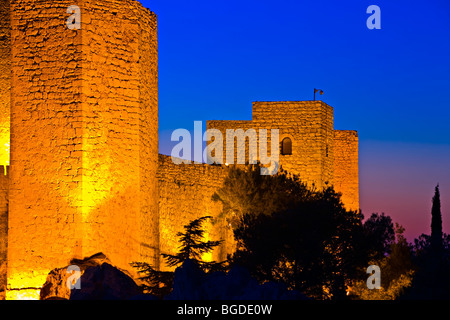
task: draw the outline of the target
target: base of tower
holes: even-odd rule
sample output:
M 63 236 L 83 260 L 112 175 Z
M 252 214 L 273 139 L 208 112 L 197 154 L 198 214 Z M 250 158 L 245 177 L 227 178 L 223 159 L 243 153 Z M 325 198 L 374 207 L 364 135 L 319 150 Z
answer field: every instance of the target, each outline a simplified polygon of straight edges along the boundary
M 7 289 L 6 294 L 6 300 L 39 300 L 41 288 L 25 288 L 21 289 Z

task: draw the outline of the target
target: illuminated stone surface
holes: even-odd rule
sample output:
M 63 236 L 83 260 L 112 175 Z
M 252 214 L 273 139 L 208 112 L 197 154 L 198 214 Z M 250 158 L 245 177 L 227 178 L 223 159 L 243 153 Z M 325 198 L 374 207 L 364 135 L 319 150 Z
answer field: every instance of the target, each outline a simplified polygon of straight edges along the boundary
M 21 0 L 11 2 L 11 129 L 8 255 L 8 298 L 18 297 L 23 292 L 38 291 L 50 270 L 58 266 L 65 266 L 72 257 L 81 258 L 102 251 L 119 267 L 128 268 L 131 260 L 143 260 L 157 264 L 159 256 L 158 247 L 157 184 L 156 179 L 158 144 L 158 119 L 156 15 L 132 0 L 112 1 L 41 1 Z M 68 7 L 75 4 L 81 8 L 82 23 L 80 30 L 70 30 L 66 25 Z M 6 113 L 0 114 L 1 120 L 6 118 Z

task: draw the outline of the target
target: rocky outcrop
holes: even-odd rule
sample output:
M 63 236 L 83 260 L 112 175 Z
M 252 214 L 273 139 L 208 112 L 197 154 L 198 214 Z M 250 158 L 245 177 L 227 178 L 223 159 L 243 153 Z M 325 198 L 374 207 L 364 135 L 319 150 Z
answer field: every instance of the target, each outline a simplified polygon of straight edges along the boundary
M 40 300 L 57 299 L 84 300 L 123 300 L 132 298 L 140 294 L 141 292 L 138 286 L 130 276 L 124 271 L 120 270 L 112 265 L 108 258 L 102 252 L 82 260 L 74 259 L 69 264 L 79 267 L 81 276 L 76 282 L 72 284 L 74 288 L 70 289 L 67 283 L 70 277 L 75 280 L 71 273 L 67 272 L 69 266 L 52 270 L 49 274 L 40 294 Z

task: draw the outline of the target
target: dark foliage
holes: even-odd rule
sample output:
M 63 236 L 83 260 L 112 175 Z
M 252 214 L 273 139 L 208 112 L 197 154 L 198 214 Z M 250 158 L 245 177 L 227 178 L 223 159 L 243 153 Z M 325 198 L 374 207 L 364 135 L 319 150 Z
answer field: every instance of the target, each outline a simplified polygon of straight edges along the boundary
M 223 210 L 221 215 L 217 218 L 226 220 L 234 228 L 236 228 L 241 218 L 246 214 L 250 214 L 257 215 L 261 214 L 270 215 L 274 212 L 278 212 L 286 210 L 290 208 L 297 202 L 303 201 L 312 196 L 314 191 L 301 181 L 298 176 L 292 175 L 280 168 L 279 174 L 273 176 L 260 174 L 260 165 L 249 165 L 244 169 L 233 167 L 230 168 L 229 176 L 225 180 L 223 185 L 212 197 L 214 201 L 220 201 L 223 205 Z
M 144 283 L 140 286 L 144 293 L 152 294 L 160 298 L 167 295 L 171 292 L 174 278 L 174 272 L 166 272 L 155 270 L 150 264 L 143 262 L 134 262 L 130 264 L 139 271 L 138 272 L 141 276 L 138 278 Z
M 431 216 L 432 214 L 431 231 L 431 249 L 434 255 L 439 256 L 442 254 L 443 245 L 442 242 L 443 238 L 442 225 L 442 221 L 441 210 L 440 199 L 439 184 L 435 188 L 435 194 L 432 200 L 432 209 Z
M 391 252 L 391 246 L 395 243 L 395 238 L 394 225 L 391 218 L 383 213 L 380 215 L 376 213 L 372 213 L 372 214 L 364 223 L 364 230 L 365 240 L 363 244 L 365 250 L 368 254 L 370 260 L 379 260 L 383 258 Z
M 431 235 L 422 234 L 420 237 L 414 240 L 414 263 L 416 267 L 416 276 L 414 279 L 412 287 L 405 296 L 405 298 L 422 299 L 450 299 L 450 276 L 449 272 L 450 268 L 450 236 L 442 232 L 442 221 L 440 200 L 439 185 L 435 189 L 435 194 L 432 200 L 431 221 Z
M 343 206 L 339 194 L 329 187 L 321 191 L 309 189 L 297 178 L 283 172 L 275 176 L 260 178 L 258 170 L 252 169 L 237 170 L 228 182 L 228 186 L 238 186 L 243 180 L 244 190 L 220 190 L 219 199 L 224 202 L 224 207 L 235 212 L 235 222 L 234 235 L 237 242 L 237 250 L 232 258 L 232 263 L 244 266 L 261 282 L 270 281 L 284 282 L 292 289 L 296 289 L 313 297 L 338 299 L 345 297 L 347 280 L 355 276 L 366 263 L 367 257 L 361 250 L 361 244 L 364 236 L 361 213 L 348 211 Z M 261 179 L 267 179 L 262 190 L 253 192 Z M 270 199 L 264 205 L 260 203 L 260 199 Z M 243 202 L 245 206 L 239 206 Z
M 205 216 L 198 219 L 194 220 L 184 227 L 185 231 L 177 234 L 180 244 L 178 253 L 174 255 L 166 254 L 162 254 L 162 255 L 169 267 L 175 267 L 181 265 L 186 259 L 190 259 L 200 266 L 201 269 L 205 271 L 215 270 L 220 270 L 224 264 L 223 262 L 206 262 L 201 259 L 202 254 L 211 252 L 216 246 L 220 245 L 221 241 L 202 241 L 205 232 L 202 228 L 202 224 L 208 219 L 213 218 L 209 216 Z
M 184 261 L 188 259 L 197 265 L 203 272 L 211 272 L 224 270 L 227 262 L 204 261 L 200 258 L 203 254 L 208 253 L 221 243 L 221 241 L 203 241 L 204 233 L 201 225 L 208 219 L 212 219 L 209 215 L 192 221 L 188 224 L 184 226 L 185 232 L 181 232 L 177 234 L 180 244 L 178 253 L 174 255 L 166 254 L 161 254 L 169 267 L 179 267 Z M 144 283 L 141 287 L 145 293 L 150 293 L 161 298 L 171 292 L 174 278 L 174 273 L 155 270 L 150 264 L 143 262 L 134 262 L 130 264 L 137 269 L 142 276 L 138 278 Z
M 390 284 L 396 279 L 414 269 L 412 257 L 412 248 L 403 235 L 405 228 L 397 223 L 395 225 L 395 233 L 394 240 L 397 238 L 396 241 L 392 241 L 390 245 L 389 255 L 386 256 L 385 261 L 384 267 L 382 271 L 381 283 L 384 288 L 389 288 Z

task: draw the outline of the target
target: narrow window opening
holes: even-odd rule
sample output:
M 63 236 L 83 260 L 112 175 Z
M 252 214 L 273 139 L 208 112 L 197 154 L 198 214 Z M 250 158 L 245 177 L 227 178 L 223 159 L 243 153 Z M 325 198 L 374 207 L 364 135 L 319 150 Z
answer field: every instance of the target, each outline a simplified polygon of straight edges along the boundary
M 292 142 L 290 138 L 287 137 L 283 139 L 281 145 L 281 154 L 284 155 L 291 155 L 292 153 Z

